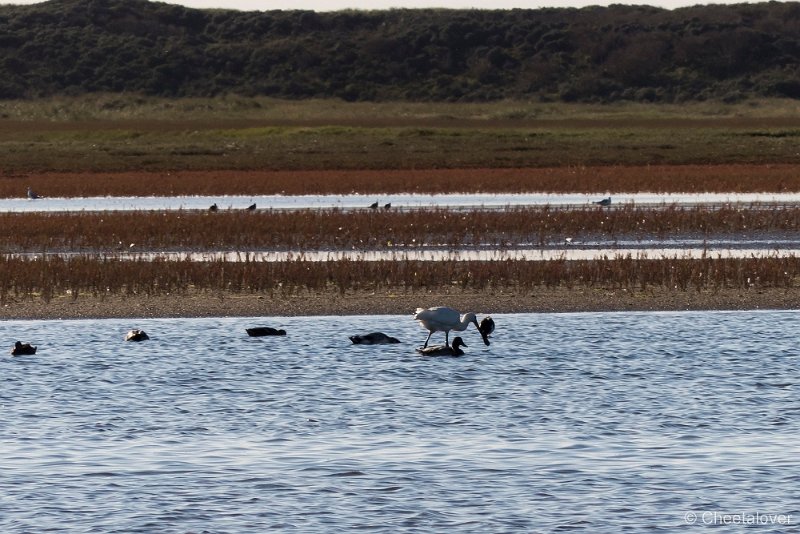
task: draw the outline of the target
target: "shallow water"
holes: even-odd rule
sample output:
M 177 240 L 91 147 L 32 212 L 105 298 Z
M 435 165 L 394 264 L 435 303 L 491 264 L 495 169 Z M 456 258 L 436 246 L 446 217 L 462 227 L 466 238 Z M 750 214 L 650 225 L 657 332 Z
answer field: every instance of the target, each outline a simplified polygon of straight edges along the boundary
M 134 261 L 154 261 L 158 260 L 207 262 L 214 261 L 237 262 L 265 262 L 304 261 L 316 262 L 339 261 L 515 261 L 590 260 L 624 258 L 640 259 L 759 258 L 777 258 L 800 257 L 800 247 L 793 241 L 784 245 L 778 242 L 766 242 L 762 245 L 752 243 L 746 242 L 725 245 L 685 246 L 667 244 L 660 246 L 653 244 L 646 246 L 581 245 L 546 248 L 515 247 L 511 248 L 479 247 L 455 250 L 448 248 L 428 247 L 410 248 L 396 247 L 383 250 L 357 250 L 335 251 L 328 250 L 227 252 L 223 251 L 181 252 L 117 252 L 101 254 L 71 253 L 47 253 L 47 256 L 70 257 L 83 256 Z M 3 256 L 37 259 L 42 257 L 42 253 L 16 253 Z
M 376 200 L 382 206 L 390 202 L 393 209 L 432 207 L 467 208 L 502 208 L 512 206 L 541 206 L 586 207 L 601 199 L 599 195 L 534 193 L 530 194 L 448 194 L 434 195 L 400 194 L 371 196 L 363 195 L 315 195 L 213 196 L 141 197 L 42 198 L 34 200 L 23 198 L 0 199 L 0 211 L 14 212 L 103 211 L 134 211 L 207 209 L 215 202 L 221 210 L 241 210 L 253 203 L 257 203 L 257 209 L 318 209 L 329 208 L 352 209 L 367 208 Z M 612 195 L 612 206 L 631 204 L 643 206 L 737 203 L 747 204 L 754 203 L 800 203 L 800 193 L 712 193 L 692 194 L 624 193 Z
M 103 320 L 97 321 L 9 321 L 0 323 L 7 345 L 19 338 L 39 345 L 39 355 L 28 357 L 1 356 L 0 427 L 0 530 L 4 532 L 262 532 L 269 528 L 299 532 L 339 532 L 349 529 L 389 532 L 677 531 L 694 517 L 697 524 L 723 523 L 727 514 L 773 514 L 758 532 L 786 532 L 800 522 L 800 401 L 798 391 L 797 311 L 749 312 L 526 314 L 494 315 L 498 327 L 488 348 L 473 328 L 462 334 L 469 347 L 463 358 L 425 359 L 413 352 L 427 334 L 407 316 Z M 352 346 L 346 336 L 377 330 L 399 337 L 404 343 L 386 346 Z M 258 325 L 286 328 L 286 337 L 248 338 L 243 329 Z M 144 327 L 153 339 L 139 344 L 122 342 L 125 331 Z

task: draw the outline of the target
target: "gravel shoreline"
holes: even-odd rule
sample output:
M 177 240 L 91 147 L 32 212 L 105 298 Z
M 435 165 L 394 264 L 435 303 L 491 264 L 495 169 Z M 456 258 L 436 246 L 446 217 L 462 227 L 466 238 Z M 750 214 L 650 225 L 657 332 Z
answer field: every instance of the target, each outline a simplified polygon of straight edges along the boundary
M 0 320 L 32 320 L 115 318 L 224 317 L 357 315 L 410 314 L 418 307 L 447 306 L 480 314 L 615 311 L 747 310 L 768 309 L 800 309 L 800 288 L 728 289 L 717 291 L 688 291 L 657 289 L 641 291 L 590 288 L 544 289 L 524 294 L 496 292 L 427 291 L 409 292 L 348 292 L 343 295 L 337 292 L 299 293 L 288 295 L 267 295 L 200 292 L 179 295 L 108 297 L 80 296 L 74 299 L 69 296 L 56 297 L 47 302 L 39 298 L 8 301 L 0 305 Z

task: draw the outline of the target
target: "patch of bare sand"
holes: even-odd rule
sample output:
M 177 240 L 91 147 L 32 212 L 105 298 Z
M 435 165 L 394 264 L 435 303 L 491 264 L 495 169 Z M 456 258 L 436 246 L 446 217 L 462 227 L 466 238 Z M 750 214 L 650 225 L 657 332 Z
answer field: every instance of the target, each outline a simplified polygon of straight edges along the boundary
M 542 289 L 529 293 L 429 291 L 425 292 L 349 292 L 343 295 L 335 292 L 264 295 L 202 292 L 162 296 L 103 297 L 81 296 L 75 299 L 68 296 L 54 298 L 47 302 L 39 298 L 10 301 L 0 304 L 0 319 L 55 319 L 161 317 L 285 316 L 395 314 L 411 314 L 417 307 L 450 306 L 461 310 L 487 314 L 534 312 L 714 310 L 800 309 L 800 290 L 795 288 L 783 289 L 730 289 L 718 291 L 688 291 L 657 289 L 638 291 L 617 289 L 575 288 Z

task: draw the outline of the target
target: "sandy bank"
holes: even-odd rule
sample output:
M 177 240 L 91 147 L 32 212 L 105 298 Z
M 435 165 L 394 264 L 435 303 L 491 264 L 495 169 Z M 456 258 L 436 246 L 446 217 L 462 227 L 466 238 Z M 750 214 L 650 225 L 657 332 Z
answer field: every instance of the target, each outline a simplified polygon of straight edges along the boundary
M 162 317 L 271 316 L 393 314 L 411 314 L 415 308 L 442 305 L 484 313 L 614 311 L 800 309 L 800 289 L 731 289 L 719 291 L 686 291 L 658 289 L 639 291 L 586 288 L 566 289 L 541 289 L 529 294 L 448 291 L 396 293 L 353 292 L 342 295 L 338 293 L 304 293 L 289 295 L 261 295 L 218 293 L 192 293 L 184 295 L 116 297 L 57 297 L 48 302 L 38 298 L 5 302 L 0 307 L 0 319 L 48 319 Z

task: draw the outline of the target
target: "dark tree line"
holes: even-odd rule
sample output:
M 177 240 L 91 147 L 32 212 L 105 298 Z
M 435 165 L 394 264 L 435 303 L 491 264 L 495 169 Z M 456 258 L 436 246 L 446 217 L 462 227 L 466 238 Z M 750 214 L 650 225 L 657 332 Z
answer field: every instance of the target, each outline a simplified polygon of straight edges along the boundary
M 100 92 L 130 92 L 162 96 L 208 96 L 231 93 L 289 98 L 336 97 L 352 100 L 490 100 L 506 98 L 601 102 L 621 100 L 676 102 L 709 99 L 737 100 L 754 96 L 800 97 L 800 3 L 772 3 L 700 6 L 671 10 L 642 6 L 591 7 L 579 9 L 506 10 L 415 10 L 314 12 L 306 11 L 241 12 L 225 10 L 200 10 L 142 0 L 53 0 L 29 6 L 0 6 L 0 99 Z

